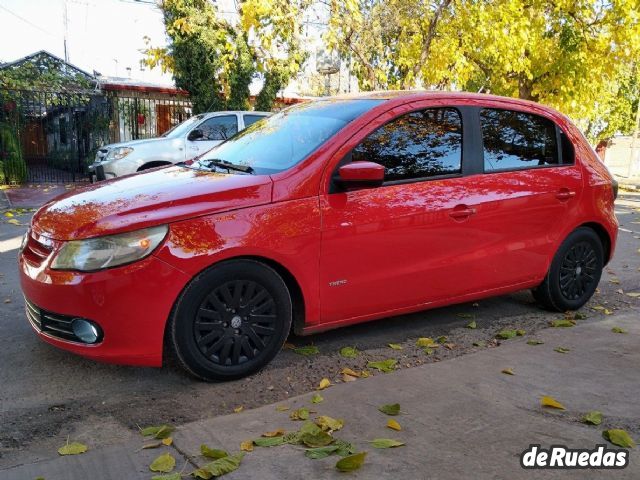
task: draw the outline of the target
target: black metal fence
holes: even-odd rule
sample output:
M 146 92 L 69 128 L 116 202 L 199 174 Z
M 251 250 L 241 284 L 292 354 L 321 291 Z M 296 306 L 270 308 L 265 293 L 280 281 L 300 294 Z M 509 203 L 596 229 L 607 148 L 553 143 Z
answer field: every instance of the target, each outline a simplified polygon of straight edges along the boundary
M 159 136 L 191 115 L 191 106 L 188 99 L 143 93 L 130 96 L 123 95 L 123 92 L 56 92 L 0 89 L 0 183 L 6 184 L 87 181 L 87 166 L 94 160 L 97 149 L 107 144 Z

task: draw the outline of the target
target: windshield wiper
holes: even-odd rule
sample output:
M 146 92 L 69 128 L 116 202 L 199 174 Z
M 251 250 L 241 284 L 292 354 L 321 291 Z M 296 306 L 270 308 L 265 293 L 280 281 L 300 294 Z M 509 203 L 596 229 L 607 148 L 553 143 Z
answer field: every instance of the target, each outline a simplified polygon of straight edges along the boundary
M 199 163 L 203 165 L 207 168 L 216 167 L 225 169 L 229 171 L 231 170 L 245 173 L 249 174 L 253 174 L 254 170 L 251 166 L 242 165 L 229 162 L 225 160 L 215 159 L 210 159 L 206 160 L 200 160 Z

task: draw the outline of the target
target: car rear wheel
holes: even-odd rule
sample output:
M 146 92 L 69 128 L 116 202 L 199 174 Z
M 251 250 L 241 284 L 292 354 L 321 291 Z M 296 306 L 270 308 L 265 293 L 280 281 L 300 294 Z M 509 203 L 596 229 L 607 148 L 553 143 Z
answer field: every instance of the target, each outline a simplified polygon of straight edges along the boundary
M 592 296 L 600 280 L 604 263 L 604 252 L 601 240 L 591 228 L 581 227 L 571 233 L 561 245 L 555 255 L 548 272 L 542 284 L 533 290 L 534 298 L 545 307 L 550 310 L 559 311 L 576 310 L 583 306 Z
M 292 305 L 288 288 L 278 273 L 268 266 L 254 260 L 235 260 L 224 262 L 211 268 L 193 280 L 178 301 L 171 319 L 170 332 L 172 346 L 180 363 L 191 374 L 203 380 L 229 380 L 244 377 L 264 367 L 280 350 L 288 335 L 292 319 Z

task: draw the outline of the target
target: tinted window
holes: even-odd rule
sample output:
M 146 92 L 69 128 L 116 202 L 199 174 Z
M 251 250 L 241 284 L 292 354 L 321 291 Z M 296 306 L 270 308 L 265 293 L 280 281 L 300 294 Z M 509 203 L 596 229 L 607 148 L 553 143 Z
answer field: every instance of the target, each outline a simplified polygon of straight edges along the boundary
M 266 117 L 263 115 L 244 115 L 244 120 L 245 128 L 262 119 Z
M 206 140 L 210 141 L 225 140 L 236 134 L 238 129 L 237 124 L 237 117 L 234 115 L 223 116 L 213 117 L 206 120 L 201 124 L 197 128 L 203 132 L 203 138 L 200 139 L 206 142 Z
M 302 103 L 286 109 L 244 129 L 228 141 L 216 147 L 202 157 L 202 160 L 217 159 L 251 167 L 256 174 L 270 174 L 287 169 L 301 161 L 350 122 L 383 101 L 366 99 L 348 100 L 338 100 L 334 99 Z M 195 168 L 199 168 L 200 164 L 196 161 Z
M 560 129 L 561 146 L 562 152 L 562 164 L 574 164 L 575 156 L 575 152 L 574 147 L 571 141 L 565 133 Z
M 552 121 L 536 115 L 519 112 L 504 110 L 483 109 L 480 114 L 484 151 L 484 171 L 490 171 L 506 169 L 523 169 L 558 164 L 558 150 L 555 125 Z
M 462 135 L 462 124 L 459 112 L 451 108 L 437 108 L 408 113 L 379 128 L 360 143 L 352 152 L 352 161 L 370 161 L 384 165 L 386 169 L 385 181 L 403 180 L 428 177 L 440 175 L 461 173 Z

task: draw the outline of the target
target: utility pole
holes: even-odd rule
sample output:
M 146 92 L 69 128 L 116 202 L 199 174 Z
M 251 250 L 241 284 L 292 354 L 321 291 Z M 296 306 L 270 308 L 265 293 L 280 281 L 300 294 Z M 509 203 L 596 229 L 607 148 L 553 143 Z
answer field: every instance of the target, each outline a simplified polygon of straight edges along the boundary
M 69 59 L 67 43 L 68 33 L 68 19 L 67 0 L 63 0 L 63 13 L 64 35 L 64 59 L 66 63 L 69 63 Z

